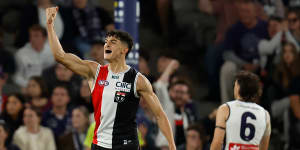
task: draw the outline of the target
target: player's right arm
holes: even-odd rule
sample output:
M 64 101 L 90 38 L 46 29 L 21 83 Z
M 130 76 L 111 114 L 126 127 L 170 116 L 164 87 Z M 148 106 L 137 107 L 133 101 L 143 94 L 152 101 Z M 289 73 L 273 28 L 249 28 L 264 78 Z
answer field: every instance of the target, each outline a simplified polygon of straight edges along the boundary
M 215 128 L 213 140 L 211 145 L 210 150 L 221 150 L 222 148 L 223 143 L 226 131 L 226 121 L 229 115 L 229 108 L 225 103 L 218 108 L 216 119 L 216 126 Z
M 270 138 L 271 130 L 271 125 L 270 116 L 268 112 L 266 110 L 267 122 L 267 126 L 265 132 L 263 136 L 260 144 L 259 147 L 260 150 L 268 150 Z
M 96 69 L 98 65 L 96 62 L 83 60 L 73 54 L 69 53 L 65 53 L 54 30 L 54 20 L 56 15 L 58 11 L 58 7 L 52 7 L 46 9 L 47 24 L 48 38 L 50 46 L 51 49 L 53 54 L 56 61 L 64 65 L 71 70 L 77 74 L 78 74 L 88 79 L 93 78 L 95 73 L 96 73 Z

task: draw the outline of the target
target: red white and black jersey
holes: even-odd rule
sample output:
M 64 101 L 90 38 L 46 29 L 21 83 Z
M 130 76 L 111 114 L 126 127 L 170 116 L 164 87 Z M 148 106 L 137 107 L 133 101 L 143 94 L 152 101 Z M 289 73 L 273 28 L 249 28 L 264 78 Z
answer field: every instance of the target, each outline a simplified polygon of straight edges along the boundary
M 99 65 L 95 76 L 94 85 L 91 90 L 92 90 L 92 100 L 94 108 L 94 117 L 96 122 L 96 126 L 94 131 L 93 144 L 106 148 L 112 149 L 117 146 L 130 144 L 138 141 L 137 135 L 137 131 L 136 114 L 139 104 L 139 99 L 138 95 L 136 91 L 136 87 L 137 77 L 141 74 L 134 69 L 128 66 L 128 68 L 126 71 L 119 73 L 114 73 L 108 69 L 108 65 L 102 66 Z

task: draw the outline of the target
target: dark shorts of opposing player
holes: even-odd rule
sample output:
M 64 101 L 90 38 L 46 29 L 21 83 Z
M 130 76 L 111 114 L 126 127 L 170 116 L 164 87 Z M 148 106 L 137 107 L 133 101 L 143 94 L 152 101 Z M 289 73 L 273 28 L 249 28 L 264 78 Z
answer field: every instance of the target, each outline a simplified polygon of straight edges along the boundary
M 98 146 L 99 145 L 92 144 L 91 149 L 92 150 L 140 150 L 139 145 L 138 143 L 130 143 L 132 144 L 122 145 L 114 146 L 113 149 L 109 149 Z

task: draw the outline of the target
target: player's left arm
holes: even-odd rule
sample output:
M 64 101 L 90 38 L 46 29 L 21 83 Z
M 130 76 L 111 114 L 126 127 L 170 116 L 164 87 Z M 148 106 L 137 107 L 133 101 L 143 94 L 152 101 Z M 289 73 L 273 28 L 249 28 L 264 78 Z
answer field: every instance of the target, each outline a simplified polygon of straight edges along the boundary
M 223 143 L 225 135 L 226 129 L 226 121 L 229 115 L 229 109 L 228 105 L 224 104 L 218 108 L 216 119 L 216 125 L 214 133 L 214 137 L 211 145 L 210 150 L 221 150 Z
M 145 100 L 147 105 L 151 110 L 155 116 L 156 119 L 159 127 L 167 139 L 169 144 L 169 150 L 174 150 L 176 149 L 172 131 L 171 126 L 165 113 L 163 110 L 161 105 L 157 97 L 153 91 L 151 83 L 143 75 L 139 75 L 138 77 L 137 84 L 137 91 L 140 96 Z
M 260 143 L 259 148 L 261 150 L 268 150 L 270 138 L 271 132 L 271 125 L 270 116 L 268 112 L 266 110 L 266 116 L 267 124 L 264 134 Z

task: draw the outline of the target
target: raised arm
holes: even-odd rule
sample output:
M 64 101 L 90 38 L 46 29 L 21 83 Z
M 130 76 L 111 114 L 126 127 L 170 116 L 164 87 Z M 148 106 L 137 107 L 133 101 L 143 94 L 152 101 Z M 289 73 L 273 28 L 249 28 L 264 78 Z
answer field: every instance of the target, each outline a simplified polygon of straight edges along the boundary
M 171 127 L 166 115 L 162 108 L 162 107 L 157 97 L 154 93 L 152 89 L 152 87 L 150 83 L 143 75 L 139 75 L 137 82 L 137 91 L 140 96 L 143 97 L 147 104 L 147 105 L 151 110 L 155 116 L 156 119 L 159 127 L 160 129 L 167 139 L 169 144 L 169 150 L 176 150 L 174 139 Z
M 89 79 L 89 78 L 93 78 L 96 72 L 98 64 L 96 62 L 83 60 L 76 56 L 76 55 L 69 53 L 65 53 L 62 47 L 54 30 L 54 20 L 58 11 L 58 7 L 52 7 L 46 9 L 47 24 L 48 38 L 51 50 L 52 50 L 55 60 L 60 63 L 64 65 L 71 70 L 77 74 Z
M 168 83 L 169 81 L 169 79 L 172 73 L 173 73 L 178 69 L 180 65 L 178 61 L 176 59 L 172 59 L 165 70 L 164 71 L 158 80 L 159 81 L 163 82 L 164 83 Z

